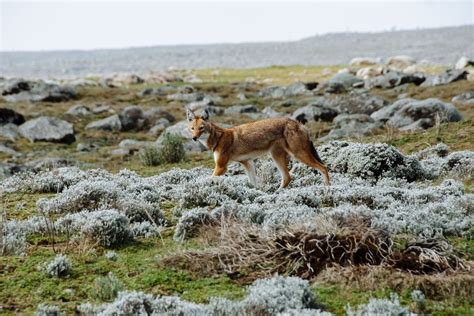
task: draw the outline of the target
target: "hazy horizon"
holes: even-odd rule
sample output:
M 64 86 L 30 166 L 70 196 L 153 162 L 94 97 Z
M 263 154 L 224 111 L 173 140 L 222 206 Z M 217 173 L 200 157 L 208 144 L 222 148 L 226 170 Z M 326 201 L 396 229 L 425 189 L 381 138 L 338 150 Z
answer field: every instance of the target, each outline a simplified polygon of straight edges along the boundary
M 243 43 L 296 41 L 313 36 L 346 32 L 367 33 L 376 33 L 395 30 L 399 31 L 473 25 L 473 5 L 471 1 L 454 2 L 425 1 L 377 2 L 266 2 L 242 2 L 191 2 L 150 2 L 129 3 L 125 2 L 74 2 L 70 3 L 58 2 L 51 3 L 33 2 L 0 2 L 1 19 L 0 52 L 19 52 L 126 49 L 144 47 Z

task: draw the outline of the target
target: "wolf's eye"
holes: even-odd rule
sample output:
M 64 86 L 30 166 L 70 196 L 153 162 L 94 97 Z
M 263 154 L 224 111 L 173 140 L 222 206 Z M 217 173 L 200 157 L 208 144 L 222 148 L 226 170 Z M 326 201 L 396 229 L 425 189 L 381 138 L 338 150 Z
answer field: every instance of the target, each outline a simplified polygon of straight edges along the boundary
M 198 129 L 203 130 L 204 128 L 204 126 L 200 126 L 200 128 Z
M 194 130 L 194 127 L 191 127 L 191 130 Z

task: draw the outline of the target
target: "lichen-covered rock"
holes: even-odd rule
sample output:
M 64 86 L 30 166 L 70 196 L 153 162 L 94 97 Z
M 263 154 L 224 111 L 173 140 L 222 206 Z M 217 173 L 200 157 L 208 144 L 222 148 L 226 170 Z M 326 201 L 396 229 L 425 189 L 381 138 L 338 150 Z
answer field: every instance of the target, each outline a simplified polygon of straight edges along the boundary
M 426 79 L 421 86 L 424 87 L 436 86 L 443 85 L 453 82 L 467 79 L 468 73 L 466 70 L 462 69 L 449 69 L 444 72 L 440 74 L 431 76 Z
M 48 117 L 44 116 L 34 119 L 30 120 L 20 125 L 19 130 L 20 134 L 24 137 L 28 139 L 32 142 L 40 141 L 64 143 L 69 144 L 75 141 L 74 129 L 72 124 L 66 121 L 53 117 Z
M 77 104 L 68 109 L 69 110 L 65 113 L 75 116 L 87 116 L 92 114 L 91 110 L 88 106 L 81 104 Z
M 413 74 L 401 72 L 393 71 L 389 71 L 381 75 L 366 79 L 365 84 L 366 89 L 380 88 L 385 89 L 389 89 L 406 84 L 412 83 L 416 85 L 422 84 L 426 79 L 424 75 L 420 73 L 413 73 Z
M 341 85 L 347 90 L 351 89 L 355 84 L 364 82 L 361 79 L 349 73 L 339 73 L 334 76 L 327 82 L 330 84 L 339 84 Z
M 338 115 L 337 111 L 331 108 L 325 106 L 319 103 L 315 100 L 317 102 L 312 102 L 309 104 L 296 110 L 292 115 L 292 118 L 304 124 L 315 121 L 315 122 L 320 121 L 330 122 Z
M 319 147 L 318 152 L 329 169 L 336 172 L 349 174 L 366 179 L 378 179 L 382 177 L 397 178 L 403 178 L 412 181 L 424 178 L 424 173 L 419 162 L 415 158 L 407 157 L 400 153 L 397 149 L 392 146 L 384 144 L 365 144 L 333 141 L 328 144 Z
M 370 135 L 375 129 L 379 128 L 381 124 L 380 124 L 374 120 L 369 116 L 365 114 L 339 114 L 333 121 L 334 125 L 333 129 L 327 135 L 320 139 L 325 140 L 337 139 L 347 137 L 360 137 Z
M 454 122 L 462 120 L 462 117 L 458 110 L 450 103 L 446 103 L 434 98 L 424 100 L 402 99 L 397 101 L 391 105 L 383 108 L 376 112 L 372 113 L 371 117 L 394 127 L 406 130 L 420 128 L 426 129 L 435 125 L 437 121 L 442 122 Z
M 452 98 L 452 102 L 460 103 L 466 105 L 474 105 L 474 92 L 472 89 L 471 91 L 467 91 L 463 93 Z
M 122 124 L 120 119 L 118 115 L 113 115 L 106 118 L 96 121 L 90 123 L 84 128 L 87 129 L 93 129 L 111 131 L 120 131 L 122 128 Z
M 25 101 L 36 102 L 60 102 L 72 100 L 78 98 L 75 89 L 70 86 L 49 82 L 48 83 L 41 80 L 36 81 L 20 79 L 10 79 L 4 84 L 0 93 L 6 101 L 13 102 Z
M 144 112 L 142 108 L 138 106 L 129 106 L 124 108 L 119 116 L 121 124 L 121 130 L 124 131 L 135 130 L 139 130 L 143 128 L 145 123 L 145 119 Z

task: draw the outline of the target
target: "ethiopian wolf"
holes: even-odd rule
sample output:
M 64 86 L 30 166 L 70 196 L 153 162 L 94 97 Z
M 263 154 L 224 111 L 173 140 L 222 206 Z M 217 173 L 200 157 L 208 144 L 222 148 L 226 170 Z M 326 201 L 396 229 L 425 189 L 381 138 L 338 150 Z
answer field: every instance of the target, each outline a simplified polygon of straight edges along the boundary
M 197 115 L 188 108 L 187 113 L 190 131 L 194 141 L 207 138 L 205 144 L 214 154 L 215 168 L 212 176 L 220 176 L 226 172 L 229 161 L 237 161 L 243 165 L 251 183 L 256 187 L 256 174 L 253 158 L 269 153 L 282 175 L 281 188 L 287 187 L 291 180 L 288 169 L 289 155 L 311 167 L 318 169 L 323 174 L 326 185 L 330 185 L 330 178 L 326 167 L 321 160 L 312 142 L 306 129 L 296 121 L 289 118 L 275 118 L 261 120 L 229 128 L 222 128 L 209 121 L 209 113 L 206 108 L 201 115 Z

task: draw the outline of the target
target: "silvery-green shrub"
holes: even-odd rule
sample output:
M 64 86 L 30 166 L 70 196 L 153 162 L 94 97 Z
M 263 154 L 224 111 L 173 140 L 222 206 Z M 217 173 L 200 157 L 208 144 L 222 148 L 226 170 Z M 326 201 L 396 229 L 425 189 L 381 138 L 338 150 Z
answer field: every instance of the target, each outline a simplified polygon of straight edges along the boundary
M 373 316 L 377 315 L 392 316 L 405 316 L 414 315 L 406 308 L 400 305 L 398 297 L 395 293 L 390 294 L 390 299 L 382 299 L 370 298 L 367 304 L 360 305 L 353 311 L 350 305 L 347 305 L 346 310 L 347 316 Z
M 341 141 L 332 141 L 329 143 L 318 147 L 318 152 L 324 162 L 331 171 L 348 174 L 367 179 L 378 179 L 383 177 L 396 178 L 403 178 L 412 181 L 424 178 L 424 172 L 418 160 L 413 157 L 405 156 L 394 147 L 386 144 L 366 144 Z
M 148 221 L 145 221 L 141 222 L 136 222 L 131 224 L 130 227 L 131 232 L 134 237 L 142 237 L 149 238 L 156 237 L 160 236 L 163 229 L 163 226 L 158 226 Z
M 173 237 L 174 241 L 181 241 L 187 238 L 192 237 L 198 232 L 199 228 L 205 225 L 213 223 L 213 218 L 205 208 L 197 208 L 187 212 L 181 216 L 177 225 L 176 226 L 175 233 Z
M 98 277 L 94 282 L 95 294 L 99 299 L 105 301 L 109 301 L 115 298 L 119 292 L 124 290 L 124 286 L 122 282 L 118 278 L 114 276 L 112 272 L 109 272 L 106 276 L 102 277 Z
M 145 148 L 140 152 L 140 159 L 143 165 L 148 166 L 157 166 L 164 163 L 163 157 L 160 150 L 157 146 L 149 146 Z
M 308 281 L 295 277 L 285 277 L 277 276 L 270 279 L 260 279 L 255 281 L 247 290 L 247 294 L 242 303 L 245 311 L 251 314 L 254 311 L 261 311 L 262 309 L 270 314 L 282 313 L 291 310 L 298 310 L 317 307 L 317 299 L 310 286 Z
M 412 301 L 416 304 L 418 311 L 424 311 L 426 306 L 426 300 L 425 296 L 423 292 L 419 290 L 413 290 L 411 293 L 411 297 Z
M 50 277 L 58 277 L 58 278 L 67 276 L 72 270 L 72 264 L 70 260 L 66 255 L 62 254 L 57 254 L 54 259 L 41 265 L 40 266 L 39 268 Z
M 118 297 L 111 303 L 105 305 L 103 309 L 98 315 L 104 316 L 109 315 L 152 315 L 154 308 L 154 303 L 155 299 L 152 295 L 148 295 L 141 292 L 131 292 L 123 291 L 118 293 Z
M 84 211 L 77 213 L 69 214 L 57 220 L 56 226 L 62 229 L 62 231 L 71 233 L 82 239 L 87 239 L 96 243 L 99 245 L 107 247 L 118 244 L 125 243 L 133 239 L 133 237 L 129 227 L 129 221 L 127 217 L 116 210 L 112 209 L 104 210 L 90 212 Z
M 254 315 L 258 313 L 265 315 L 304 315 L 327 316 L 332 314 L 317 310 L 317 301 L 307 281 L 294 277 L 285 277 L 277 276 L 270 279 L 256 280 L 247 290 L 246 297 L 240 301 L 232 301 L 222 298 L 211 298 L 207 305 L 188 302 L 174 296 L 164 296 L 156 298 L 151 295 L 140 292 L 119 292 L 118 296 L 113 302 L 95 306 L 88 303 L 79 306 L 78 310 L 87 315 L 203 315 L 207 316 L 216 315 Z
M 118 254 L 114 251 L 110 250 L 106 252 L 105 255 L 106 258 L 111 261 L 117 261 L 118 257 Z
M 54 305 L 50 305 L 42 303 L 37 306 L 37 310 L 35 311 L 35 315 L 38 316 L 57 316 L 66 315 L 66 313 L 62 312 L 60 308 L 58 306 Z

